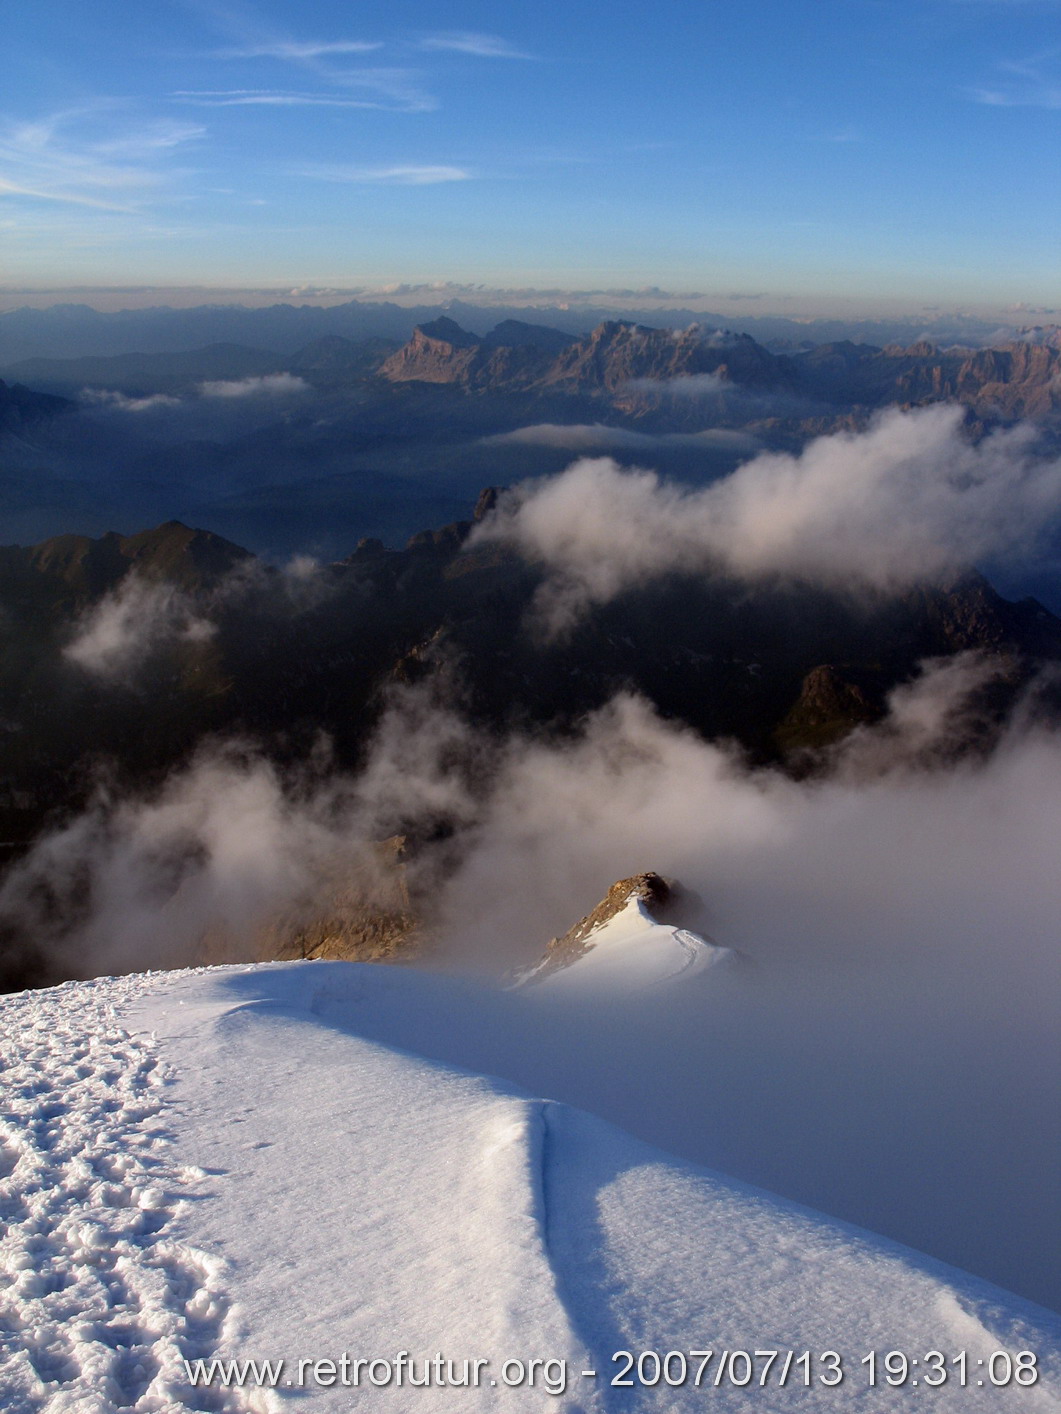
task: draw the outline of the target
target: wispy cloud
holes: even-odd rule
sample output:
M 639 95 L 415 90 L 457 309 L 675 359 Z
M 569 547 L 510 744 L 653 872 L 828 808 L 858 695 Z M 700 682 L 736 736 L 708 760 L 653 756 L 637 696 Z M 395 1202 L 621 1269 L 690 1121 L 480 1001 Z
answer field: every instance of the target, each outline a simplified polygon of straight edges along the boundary
M 177 96 L 189 101 L 208 101 L 212 96 L 216 106 L 331 106 L 392 108 L 402 111 L 429 111 L 438 106 L 436 100 L 423 89 L 419 75 L 407 69 L 388 67 L 350 67 L 341 62 L 347 57 L 376 51 L 384 47 L 382 42 L 357 39 L 303 40 L 267 25 L 256 17 L 229 11 L 212 18 L 236 43 L 214 51 L 211 58 L 226 61 L 271 60 L 289 64 L 318 82 L 313 92 L 287 91 L 277 86 L 259 91 L 232 92 L 230 96 L 183 92 Z M 355 96 L 346 102 L 328 98 L 327 89 L 350 90 Z
M 371 100 L 359 99 L 324 93 L 302 92 L 267 89 L 232 89 L 228 90 L 177 91 L 171 96 L 182 102 L 205 107 L 229 107 L 252 106 L 282 107 L 315 106 L 366 109 L 375 109 L 385 106 Z
M 133 131 L 102 140 L 94 144 L 93 150 L 99 157 L 122 161 L 137 161 L 146 160 L 159 153 L 172 150 L 206 137 L 207 129 L 200 124 L 162 121 L 150 124 L 139 126 Z
M 978 103 L 987 106 L 1007 108 L 1026 107 L 1053 110 L 1061 108 L 1061 86 L 1041 86 L 1034 88 L 1017 89 L 985 88 L 975 88 L 967 91 L 969 97 Z
M 102 102 L 79 109 L 62 111 L 30 123 L 10 123 L 0 129 L 0 193 L 115 211 L 130 211 L 138 197 L 162 187 L 177 171 L 168 163 L 173 154 L 206 136 L 202 125 L 162 120 L 151 122 L 137 121 L 124 105 Z
M 94 208 L 107 211 L 128 213 L 133 209 L 119 204 L 72 193 L 44 190 L 14 183 L 0 176 L 0 195 L 19 196 L 28 197 L 32 199 L 52 201 Z
M 997 67 L 1003 76 L 995 85 L 970 88 L 966 95 L 981 104 L 994 107 L 1027 107 L 1045 109 L 1061 109 L 1061 81 L 1057 76 L 1057 62 L 1061 52 L 1061 48 L 1053 48 L 1024 60 L 1003 62 Z
M 499 36 L 476 32 L 448 31 L 427 36 L 420 41 L 420 47 L 427 50 L 457 52 L 487 58 L 514 59 L 529 60 L 537 57 L 517 48 Z
M 399 185 L 414 186 L 472 180 L 476 174 L 472 170 L 452 165 L 397 165 L 385 167 L 361 167 L 323 164 L 303 167 L 299 169 L 298 175 L 339 183 Z
M 421 87 L 418 74 L 405 69 L 383 68 L 364 68 L 329 72 L 323 76 L 329 87 L 321 89 L 285 89 L 277 87 L 177 90 L 172 96 L 181 101 L 206 106 L 321 106 L 363 108 L 410 112 L 430 111 L 437 107 L 437 101 Z
M 219 58 L 272 58 L 291 61 L 301 61 L 330 56 L 371 52 L 383 47 L 382 42 L 366 41 L 314 41 L 302 42 L 291 40 L 277 40 L 269 42 L 219 50 L 214 55 Z

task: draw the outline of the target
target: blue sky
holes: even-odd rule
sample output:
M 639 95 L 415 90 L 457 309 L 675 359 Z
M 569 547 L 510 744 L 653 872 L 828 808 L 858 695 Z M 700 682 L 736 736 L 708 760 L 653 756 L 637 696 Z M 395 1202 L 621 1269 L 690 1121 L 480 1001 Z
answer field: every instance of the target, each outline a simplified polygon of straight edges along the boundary
M 551 289 L 643 288 L 755 295 L 777 307 L 936 302 L 946 307 L 1061 306 L 1061 2 L 1053 0 L 660 0 L 652 8 L 616 0 L 538 0 L 533 4 L 459 3 L 244 0 L 55 0 L 5 9 L 5 81 L 0 91 L 0 283 L 10 288 L 129 284 L 365 288 L 430 281 Z

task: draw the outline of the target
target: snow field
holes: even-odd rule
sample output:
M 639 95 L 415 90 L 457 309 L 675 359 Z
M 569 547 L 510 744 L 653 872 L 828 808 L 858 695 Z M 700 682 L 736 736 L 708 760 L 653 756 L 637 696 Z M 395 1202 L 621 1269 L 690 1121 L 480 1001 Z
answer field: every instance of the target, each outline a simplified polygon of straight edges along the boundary
M 201 1163 L 224 1173 L 214 1202 L 194 1210 L 194 1240 L 226 1257 L 245 1331 L 237 1352 L 258 1359 L 412 1355 L 489 1360 L 488 1378 L 508 1359 L 567 1361 L 567 1392 L 554 1397 L 537 1388 L 377 1389 L 352 1395 L 338 1388 L 301 1390 L 306 1408 L 437 1411 L 561 1409 L 567 1414 L 716 1409 L 774 1414 L 784 1411 L 898 1408 L 915 1399 L 934 1411 L 1019 1410 L 1021 1414 L 1061 1411 L 1061 1323 L 1040 1308 L 920 1255 L 672 1157 L 577 1109 L 516 1091 L 504 1082 L 438 1060 L 443 1024 L 456 1051 L 475 1017 L 498 1072 L 506 1065 L 512 997 L 465 984 L 451 991 L 447 1019 L 440 1022 L 440 979 L 416 970 L 310 962 L 191 975 L 144 1005 L 143 1016 L 171 1039 L 166 1051 L 182 1076 L 174 1090 Z M 846 1370 L 842 1386 L 651 1388 L 610 1387 L 616 1352 L 705 1350 L 839 1350 Z M 1041 1378 L 1034 1388 L 868 1389 L 859 1362 L 868 1350 L 988 1355 L 995 1350 L 1036 1350 Z M 409 1037 L 419 1034 L 436 1059 L 412 1053 Z M 213 1097 L 223 1089 L 226 1121 Z
M 1057 1414 L 1061 1409 L 1061 1322 L 1046 1311 L 943 1264 L 667 1154 L 592 1115 L 497 1079 L 523 1050 L 514 1019 L 538 989 L 515 995 L 407 969 L 337 963 L 293 963 L 99 980 L 0 1001 L 4 1237 L 0 1246 L 0 1406 L 6 1414 L 174 1414 L 211 1410 L 466 1414 L 489 1409 L 590 1414 L 892 1410 Z M 297 1362 L 397 1359 L 403 1350 L 415 1361 L 487 1361 L 478 1387 L 290 1383 L 273 1388 L 191 1388 L 183 1361 L 204 1358 Z M 845 1374 L 839 1386 L 770 1381 L 707 1380 L 706 1385 L 613 1386 L 617 1352 L 689 1352 L 723 1352 L 760 1351 L 839 1352 Z M 867 1386 L 863 1356 L 887 1351 L 967 1353 L 973 1380 L 933 1388 Z M 974 1384 L 977 1358 L 1035 1350 L 1039 1380 L 1031 1387 Z M 548 1362 L 567 1382 L 506 1387 L 505 1361 Z M 474 1032 L 475 1070 L 446 1062 L 458 1058 Z M 535 1050 L 520 1057 L 524 1079 L 546 1060 Z
M 111 1414 L 112 1410 L 174 1411 L 244 1407 L 204 1390 L 205 1404 L 186 1386 L 183 1359 L 212 1352 L 225 1327 L 228 1310 L 223 1266 L 216 1258 L 172 1238 L 174 1219 L 200 1187 L 205 1174 L 179 1162 L 163 1109 L 167 1072 L 154 1037 L 131 1034 L 116 1021 L 123 1004 L 160 979 L 131 978 L 74 984 L 0 1000 L 0 1217 L 0 1404 L 8 1414 Z
M 516 986 L 532 984 L 553 990 L 557 988 L 587 990 L 606 986 L 612 990 L 637 991 L 691 978 L 696 974 L 732 956 L 729 949 L 719 947 L 687 930 L 656 922 L 641 899 L 632 895 L 620 910 L 585 936 L 586 951 L 571 963 L 538 979 L 544 962 L 518 976 Z

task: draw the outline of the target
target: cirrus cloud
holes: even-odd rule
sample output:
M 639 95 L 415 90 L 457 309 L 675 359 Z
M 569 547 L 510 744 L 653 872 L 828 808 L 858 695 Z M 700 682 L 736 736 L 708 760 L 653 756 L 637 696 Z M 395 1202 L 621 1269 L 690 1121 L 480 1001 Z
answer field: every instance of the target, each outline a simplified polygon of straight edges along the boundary
M 526 60 L 537 57 L 517 48 L 499 36 L 477 32 L 449 31 L 425 37 L 421 42 L 421 47 L 428 50 L 457 52 L 485 58 L 518 59 Z
M 364 167 L 333 165 L 314 165 L 301 168 L 299 175 L 329 182 L 374 185 L 419 186 L 472 180 L 475 174 L 467 168 L 445 164 L 399 164 L 394 166 Z

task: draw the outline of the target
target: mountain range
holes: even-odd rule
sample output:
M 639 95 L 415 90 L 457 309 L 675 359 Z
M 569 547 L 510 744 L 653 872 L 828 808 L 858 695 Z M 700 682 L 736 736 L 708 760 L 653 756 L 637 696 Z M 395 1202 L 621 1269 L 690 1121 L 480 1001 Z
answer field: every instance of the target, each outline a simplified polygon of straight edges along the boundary
M 161 305 L 104 312 L 86 304 L 64 303 L 38 308 L 26 305 L 0 311 L 0 365 L 33 357 L 62 358 L 101 354 L 176 352 L 218 342 L 235 342 L 288 354 L 321 337 L 336 335 L 356 341 L 376 337 L 406 342 L 415 326 L 446 316 L 483 335 L 506 318 L 545 324 L 577 337 L 603 320 L 621 320 L 681 329 L 696 321 L 710 328 L 725 327 L 734 317 L 642 299 L 628 303 L 585 300 L 482 304 L 454 298 L 431 304 L 404 305 L 388 300 L 353 299 L 323 307 L 282 301 L 256 308 L 219 301 L 183 309 Z M 892 318 L 861 319 L 792 317 L 755 313 L 756 303 L 746 302 L 739 323 L 760 342 L 774 348 L 795 349 L 848 339 L 878 345 L 911 343 L 926 337 L 941 345 L 987 346 L 1018 336 L 1035 343 L 1056 339 L 1057 325 L 1026 326 L 1026 319 L 996 319 L 926 310 Z
M 810 417 L 816 412 L 956 399 L 986 418 L 1041 417 L 1061 410 L 1061 346 L 1012 341 L 987 349 L 941 348 L 929 342 L 881 347 L 847 341 L 824 344 L 788 354 L 771 352 L 749 335 L 692 324 L 681 331 L 606 320 L 581 338 L 544 326 L 508 318 L 481 337 L 444 316 L 416 327 L 405 345 L 379 338 L 356 342 L 331 334 L 285 356 L 235 344 L 216 344 L 185 352 L 26 360 L 2 370 L 9 379 L 72 394 L 87 386 L 138 396 L 189 393 L 212 381 L 262 378 L 282 372 L 300 376 L 322 391 L 375 382 L 453 387 L 482 394 L 605 400 L 613 413 L 641 416 L 665 409 L 684 424 L 721 411 L 726 422 L 763 416 L 767 408 L 712 403 L 730 390 L 789 400 L 781 410 Z

